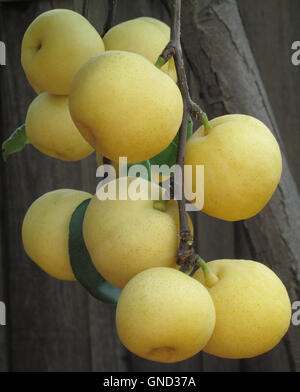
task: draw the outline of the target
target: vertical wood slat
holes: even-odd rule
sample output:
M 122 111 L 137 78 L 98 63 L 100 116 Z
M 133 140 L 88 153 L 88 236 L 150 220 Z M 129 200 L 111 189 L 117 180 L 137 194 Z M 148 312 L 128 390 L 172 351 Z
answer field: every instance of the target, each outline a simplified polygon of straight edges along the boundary
M 25 255 L 21 240 L 21 224 L 27 208 L 40 195 L 50 190 L 66 187 L 94 192 L 96 187 L 95 166 L 95 155 L 78 163 L 65 163 L 46 157 L 28 145 L 24 151 L 9 158 L 7 164 L 2 166 L 2 188 L 5 192 L 3 210 L 3 215 L 6 235 L 4 253 L 1 263 L 5 266 L 6 275 L 0 277 L 8 283 L 9 303 L 7 329 L 11 338 L 8 341 L 11 360 L 10 370 L 21 371 L 56 371 L 126 370 L 126 364 L 124 360 L 124 350 L 117 340 L 114 322 L 114 308 L 92 300 L 78 283 L 61 282 L 48 276 L 38 269 Z M 61 6 L 73 8 L 73 1 L 55 2 L 45 1 L 27 4 L 1 4 L 1 34 L 7 45 L 7 66 L 1 69 L 1 140 L 5 139 L 11 131 L 24 121 L 27 109 L 34 95 L 26 80 L 20 64 L 20 44 L 25 30 L 37 14 L 53 7 Z M 4 359 L 4 351 L 0 350 L 0 356 Z

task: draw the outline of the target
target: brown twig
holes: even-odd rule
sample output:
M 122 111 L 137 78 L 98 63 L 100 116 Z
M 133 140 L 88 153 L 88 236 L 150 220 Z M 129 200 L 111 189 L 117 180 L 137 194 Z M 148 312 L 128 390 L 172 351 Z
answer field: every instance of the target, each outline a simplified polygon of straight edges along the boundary
M 114 24 L 116 13 L 117 8 L 118 0 L 108 0 L 108 14 L 105 25 L 104 24 L 102 35 L 103 37 L 106 33 Z
M 182 51 L 180 39 L 181 33 L 181 0 L 173 0 L 172 16 L 171 39 L 161 54 L 156 64 L 159 67 L 163 65 L 172 57 L 174 57 L 178 78 L 178 84 L 181 91 L 184 103 L 186 106 L 186 111 L 191 114 L 192 117 L 197 120 L 204 120 L 203 116 L 205 114 L 201 107 L 192 100 L 190 94 L 185 71 Z
M 173 0 L 172 15 L 171 37 L 170 41 L 161 54 L 156 64 L 159 67 L 166 63 L 173 55 L 178 79 L 178 83 L 183 99 L 183 117 L 181 126 L 179 132 L 179 139 L 177 157 L 177 163 L 180 167 L 182 172 L 182 185 L 184 182 L 184 158 L 189 114 L 195 119 L 207 122 L 206 126 L 209 126 L 206 115 L 200 107 L 191 99 L 184 64 L 183 56 L 180 39 L 181 33 L 181 0 Z M 181 197 L 178 201 L 180 224 L 180 245 L 178 253 L 178 264 L 181 265 L 182 269 L 190 271 L 196 265 L 198 257 L 193 246 L 193 237 L 189 226 L 185 208 L 186 201 L 185 201 L 183 185 L 181 186 Z

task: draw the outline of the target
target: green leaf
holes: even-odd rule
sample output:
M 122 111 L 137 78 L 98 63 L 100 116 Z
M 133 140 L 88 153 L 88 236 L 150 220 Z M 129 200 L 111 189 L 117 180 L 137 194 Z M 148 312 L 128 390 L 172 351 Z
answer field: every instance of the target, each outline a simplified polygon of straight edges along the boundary
M 92 261 L 84 242 L 82 231 L 82 224 L 86 210 L 91 199 L 88 199 L 84 201 L 77 207 L 72 215 L 69 228 L 69 251 L 71 266 L 74 274 L 79 283 L 93 296 L 100 301 L 107 303 L 116 304 L 121 293 L 121 289 L 114 287 L 105 280 L 96 269 Z
M 179 131 L 176 136 L 169 146 L 164 150 L 160 153 L 154 157 L 150 159 L 150 164 L 153 165 L 161 165 L 165 164 L 171 167 L 176 163 L 177 153 L 179 138 Z M 188 122 L 187 133 L 187 140 L 190 138 L 193 132 L 193 122 L 191 117 L 189 116 Z
M 7 161 L 7 157 L 12 154 L 16 152 L 20 151 L 24 148 L 26 144 L 30 144 L 30 143 L 27 137 L 26 132 L 25 126 L 23 123 L 23 125 L 16 129 L 7 140 L 4 141 L 2 145 L 2 156 L 4 161 Z

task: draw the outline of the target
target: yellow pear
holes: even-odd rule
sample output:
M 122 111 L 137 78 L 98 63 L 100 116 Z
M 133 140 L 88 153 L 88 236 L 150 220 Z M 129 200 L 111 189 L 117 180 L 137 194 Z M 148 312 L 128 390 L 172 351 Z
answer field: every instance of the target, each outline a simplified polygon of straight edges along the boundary
M 154 65 L 170 39 L 170 27 L 163 22 L 157 19 L 149 17 L 140 17 L 135 19 L 129 20 L 119 24 L 113 27 L 107 32 L 103 38 L 106 50 L 119 50 L 131 52 L 139 54 L 145 57 Z M 173 57 L 160 69 L 166 73 L 176 82 L 177 80 L 176 70 Z
M 28 256 L 42 269 L 50 275 L 58 279 L 67 280 L 75 280 L 70 264 L 68 245 L 70 220 L 73 213 L 77 206 L 83 201 L 91 197 L 90 193 L 68 189 L 61 189 L 46 193 L 35 201 L 30 207 L 27 212 L 24 219 L 22 229 L 22 237 L 24 248 Z
M 22 65 L 28 80 L 37 93 L 47 91 L 53 94 L 64 95 L 69 95 L 70 86 L 75 74 L 79 69 L 88 59 L 97 54 L 104 51 L 104 45 L 101 37 L 91 24 L 81 15 L 73 11 L 65 9 L 55 9 L 43 13 L 36 18 L 30 25 L 26 31 L 22 42 L 21 59 Z
M 68 96 L 60 96 L 54 95 L 44 92 L 35 98 L 29 107 L 26 118 L 25 124 L 27 137 L 33 146 L 46 155 L 66 161 L 74 161 L 82 159 L 91 154 L 94 150 L 82 136 L 76 127 L 71 118 L 69 111 L 68 100 Z
M 119 157 L 127 157 L 128 162 L 139 162 L 150 158 L 156 155 L 166 148 L 174 138 L 180 126 L 182 119 L 183 106 L 181 94 L 176 84 L 165 74 L 140 55 L 134 53 L 119 51 L 108 51 L 93 58 L 84 65 L 77 74 L 72 85 L 69 99 L 70 113 L 77 127 L 89 143 L 101 154 L 114 161 L 118 161 Z
M 158 192 L 162 192 L 162 188 L 157 185 L 142 179 L 122 177 L 107 184 L 103 189 L 107 191 L 110 187 L 116 190 L 116 200 L 101 200 L 95 195 L 88 206 L 83 223 L 83 234 L 86 245 L 95 266 L 103 277 L 114 286 L 122 288 L 136 274 L 148 268 L 161 266 L 170 267 L 176 267 L 178 246 L 179 246 L 179 220 L 177 202 L 173 200 L 163 202 L 151 200 L 151 190 L 156 188 Z M 131 190 L 141 183 L 139 193 L 141 200 L 131 200 Z
M 210 354 L 224 358 L 250 358 L 264 353 L 276 346 L 288 330 L 291 316 L 291 306 L 288 294 L 285 287 L 277 275 L 266 266 L 257 262 L 246 260 L 215 260 L 206 264 L 219 279 L 217 283 L 207 286 L 214 303 L 216 311 L 216 325 L 212 336 L 205 348 L 204 351 Z M 195 279 L 206 285 L 206 280 L 201 268 L 194 275 Z
M 260 121 L 250 116 L 234 114 L 216 118 L 210 121 L 212 127 L 206 133 L 203 126 L 198 129 L 186 143 L 185 165 L 193 166 L 193 174 L 187 174 L 186 178 L 195 192 L 196 176 L 195 165 L 204 165 L 204 203 L 203 212 L 211 216 L 228 221 L 236 221 L 246 219 L 255 215 L 267 204 L 274 192 L 279 182 L 282 170 L 282 162 L 280 150 L 277 141 L 268 128 Z M 197 207 L 201 209 L 202 205 Z
M 184 360 L 196 354 L 205 346 L 212 334 L 215 324 L 215 309 L 211 298 L 206 288 L 195 280 L 181 272 L 170 268 L 158 267 L 149 269 L 138 274 L 125 286 L 118 301 L 116 315 L 116 324 L 119 337 L 128 350 L 141 357 L 150 360 L 160 362 L 176 362 Z

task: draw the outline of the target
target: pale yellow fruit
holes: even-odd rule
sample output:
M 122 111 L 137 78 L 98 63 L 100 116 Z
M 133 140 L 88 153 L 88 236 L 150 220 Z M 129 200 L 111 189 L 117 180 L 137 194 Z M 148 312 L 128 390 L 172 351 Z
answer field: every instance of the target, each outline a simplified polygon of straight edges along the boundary
M 61 189 L 46 193 L 35 201 L 30 207 L 27 212 L 24 219 L 22 229 L 22 236 L 24 248 L 28 256 L 42 269 L 50 275 L 58 279 L 67 280 L 75 280 L 70 264 L 68 245 L 70 219 L 77 206 L 83 201 L 91 197 L 90 193 L 69 189 Z
M 208 288 L 216 309 L 216 324 L 214 332 L 204 351 L 213 355 L 225 358 L 250 358 L 264 353 L 276 346 L 285 334 L 289 327 L 291 315 L 291 306 L 288 294 L 283 284 L 273 271 L 261 263 L 245 260 L 216 260 L 206 264 L 220 280 L 213 286 Z M 206 285 L 202 269 L 195 273 L 194 278 Z
M 66 161 L 74 161 L 82 159 L 91 154 L 94 150 L 82 136 L 76 127 L 71 118 L 69 111 L 68 100 L 68 96 L 60 96 L 54 95 L 44 92 L 35 98 L 29 107 L 27 114 L 25 123 L 27 136 L 31 144 L 41 152 L 52 157 Z
M 190 277 L 174 269 L 161 267 L 149 269 L 138 274 L 126 285 L 122 292 L 118 302 L 116 314 L 116 322 L 118 334 L 123 344 L 133 353 L 149 360 L 160 362 L 176 362 L 184 360 L 196 354 L 205 346 L 212 334 L 215 324 L 215 309 L 211 298 L 206 288 Z
M 119 24 L 113 27 L 107 32 L 103 38 L 106 50 L 119 50 L 131 52 L 139 54 L 145 57 L 154 65 L 170 39 L 170 27 L 163 22 L 157 19 L 149 17 L 140 17 L 135 19 L 129 20 Z M 176 70 L 173 57 L 171 58 L 167 64 L 160 68 L 160 69 L 166 73 L 176 82 L 177 80 Z
M 227 115 L 210 120 L 212 127 L 205 137 L 203 125 L 188 141 L 186 148 L 185 165 L 193 165 L 193 176 L 187 175 L 187 180 L 192 183 L 195 192 L 196 165 L 204 165 L 204 203 L 203 212 L 217 218 L 229 221 L 236 221 L 246 219 L 255 215 L 267 204 L 274 192 L 279 182 L 282 170 L 282 162 L 280 150 L 276 140 L 268 128 L 260 121 L 250 116 L 242 115 Z
M 118 51 L 109 51 L 93 58 L 85 64 L 77 74 L 72 85 L 69 101 L 71 115 L 77 127 L 89 143 L 101 154 L 114 161 L 118 161 L 119 157 L 127 157 L 128 162 L 139 162 L 151 158 L 166 148 L 174 138 L 181 124 L 183 107 L 181 94 L 176 84 L 165 74 L 140 55 L 133 53 Z
M 179 222 L 177 202 L 172 200 L 163 205 L 167 211 L 157 209 L 157 202 L 150 200 L 151 187 L 159 186 L 142 179 L 139 180 L 145 185 L 140 191 L 141 196 L 146 200 L 133 200 L 129 198 L 130 187 L 134 185 L 136 178 L 129 178 L 123 177 L 109 183 L 115 184 L 117 191 L 117 200 L 101 200 L 95 195 L 88 206 L 83 223 L 83 234 L 86 245 L 95 266 L 103 277 L 112 285 L 122 288 L 136 274 L 148 268 L 160 266 L 171 267 L 176 267 L 179 238 Z M 119 193 L 120 188 L 124 189 L 127 200 L 120 200 Z M 126 182 L 128 180 L 128 188 Z
M 55 9 L 43 13 L 36 18 L 30 25 L 26 31 L 22 43 L 21 60 L 23 68 L 29 82 L 37 92 L 47 91 L 53 94 L 64 95 L 69 95 L 70 86 L 75 74 L 84 63 L 93 56 L 104 51 L 104 45 L 101 37 L 91 24 L 81 15 L 73 11 L 65 9 Z

